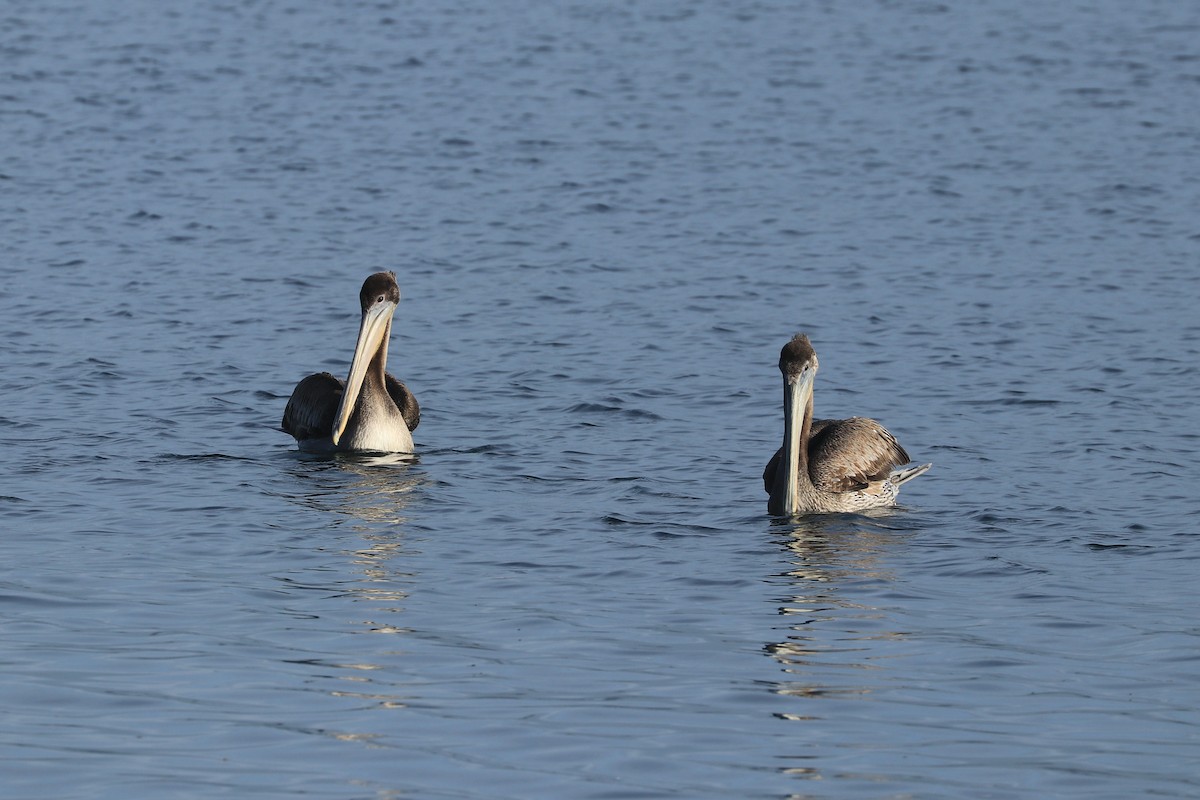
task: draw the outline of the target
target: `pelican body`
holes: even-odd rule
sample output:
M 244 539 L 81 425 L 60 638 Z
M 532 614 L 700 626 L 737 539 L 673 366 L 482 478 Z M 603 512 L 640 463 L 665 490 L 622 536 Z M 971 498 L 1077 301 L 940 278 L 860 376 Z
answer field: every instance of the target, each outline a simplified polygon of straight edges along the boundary
M 419 425 L 420 412 L 418 403 L 406 386 L 385 371 L 392 318 L 400 299 L 400 292 L 393 272 L 379 272 L 365 279 L 360 293 L 361 323 L 348 377 L 345 383 L 327 372 L 309 375 L 297 384 L 284 411 L 281 428 L 296 439 L 300 450 L 310 452 L 356 451 L 409 453 L 413 451 L 412 431 Z
M 769 493 L 768 514 L 791 515 L 827 512 L 857 512 L 872 508 L 894 506 L 900 485 L 928 471 L 931 463 L 901 469 L 911 462 L 908 454 L 885 428 L 874 420 L 858 417 L 840 420 L 813 420 L 813 392 L 818 363 L 816 354 L 807 336 L 798 334 L 782 348 L 779 365 L 784 381 L 784 443 L 766 465 L 763 476 L 765 490 Z

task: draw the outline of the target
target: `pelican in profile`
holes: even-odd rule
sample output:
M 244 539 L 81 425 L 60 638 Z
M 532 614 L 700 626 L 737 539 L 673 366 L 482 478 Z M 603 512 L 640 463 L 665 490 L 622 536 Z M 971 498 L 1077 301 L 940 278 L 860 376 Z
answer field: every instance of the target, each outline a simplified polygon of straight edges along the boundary
M 328 372 L 311 374 L 297 384 L 284 411 L 281 428 L 296 439 L 300 450 L 309 452 L 356 451 L 406 453 L 413 452 L 412 431 L 419 425 L 420 411 L 416 399 L 404 384 L 385 371 L 392 318 L 400 299 L 400 292 L 393 272 L 380 272 L 367 277 L 360 291 L 361 324 L 346 384 Z
M 872 508 L 894 506 L 900 485 L 928 471 L 931 463 L 900 469 L 911 462 L 909 456 L 892 435 L 875 420 L 858 417 L 840 420 L 813 420 L 813 393 L 818 364 L 817 356 L 807 336 L 798 333 L 781 351 L 779 365 L 784 381 L 784 404 L 785 420 L 783 445 L 767 463 L 763 476 L 765 490 L 769 493 L 768 514 L 791 515 L 827 512 L 857 512 Z

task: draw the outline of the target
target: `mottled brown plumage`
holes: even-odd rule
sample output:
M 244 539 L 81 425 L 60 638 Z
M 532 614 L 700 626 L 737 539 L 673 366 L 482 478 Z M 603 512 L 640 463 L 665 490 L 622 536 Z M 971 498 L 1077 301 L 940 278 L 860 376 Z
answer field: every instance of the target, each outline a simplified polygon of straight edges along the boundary
M 926 464 L 904 470 L 896 469 L 910 463 L 909 456 L 892 435 L 876 421 L 860 417 L 838 420 L 816 420 L 812 418 L 814 381 L 818 366 L 816 354 L 806 336 L 798 334 L 781 349 L 779 365 L 785 384 L 785 443 L 767 463 L 763 476 L 765 490 L 770 494 L 768 512 L 774 514 L 795 514 L 813 512 L 856 511 L 874 507 L 894 505 L 899 486 L 925 472 L 932 465 Z
M 890 433 L 874 420 L 859 417 L 833 421 L 811 436 L 809 444 L 809 473 L 816 488 L 828 492 L 849 492 L 867 489 L 872 483 L 887 480 L 893 469 L 911 462 L 909 456 Z

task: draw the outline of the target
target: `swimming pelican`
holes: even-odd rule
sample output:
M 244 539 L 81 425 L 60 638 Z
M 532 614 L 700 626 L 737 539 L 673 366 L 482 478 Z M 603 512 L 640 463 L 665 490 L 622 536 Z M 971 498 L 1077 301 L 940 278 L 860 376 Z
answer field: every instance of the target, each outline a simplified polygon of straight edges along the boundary
M 798 333 L 781 351 L 779 367 L 784 377 L 785 442 L 767 464 L 763 474 L 764 486 L 769 495 L 768 514 L 793 515 L 817 512 L 857 512 L 865 509 L 895 505 L 899 486 L 929 470 L 931 463 L 897 470 L 910 462 L 909 456 L 890 433 L 874 420 L 858 417 L 841 420 L 813 420 L 813 392 L 818 360 L 807 336 Z
M 392 318 L 401 296 L 393 272 L 379 272 L 365 279 L 360 294 L 362 315 L 357 342 L 346 384 L 328 372 L 309 375 L 297 384 L 284 411 L 281 428 L 296 439 L 300 450 L 312 452 L 348 451 L 413 452 L 412 431 L 419 425 L 420 409 L 415 398 L 405 385 L 385 371 Z

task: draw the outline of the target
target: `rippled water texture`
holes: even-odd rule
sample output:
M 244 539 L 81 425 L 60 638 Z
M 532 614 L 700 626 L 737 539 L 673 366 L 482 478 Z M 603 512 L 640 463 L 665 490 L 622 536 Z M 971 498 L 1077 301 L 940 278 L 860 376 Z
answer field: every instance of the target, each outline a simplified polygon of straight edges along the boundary
M 1200 10 L 1188 2 L 797 2 L 501 3 L 13 2 L 0 11 L 0 325 L 4 373 L 0 633 L 0 780 L 5 798 L 1123 798 L 1200 796 L 1196 463 L 1200 356 Z M 899 512 L 772 521 L 759 475 L 782 435 L 778 348 L 797 330 L 809 332 L 821 357 L 817 415 L 878 417 L 931 472 L 905 487 Z M 314 369 L 345 374 L 356 331 L 358 284 L 379 266 L 396 270 L 403 291 L 389 363 L 423 403 L 416 461 L 306 458 L 276 426 L 293 384 Z

